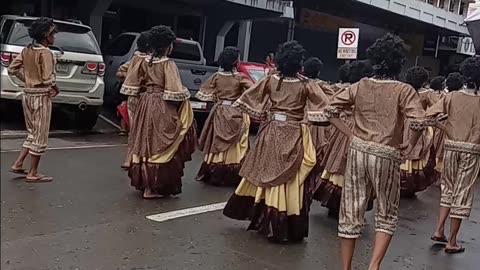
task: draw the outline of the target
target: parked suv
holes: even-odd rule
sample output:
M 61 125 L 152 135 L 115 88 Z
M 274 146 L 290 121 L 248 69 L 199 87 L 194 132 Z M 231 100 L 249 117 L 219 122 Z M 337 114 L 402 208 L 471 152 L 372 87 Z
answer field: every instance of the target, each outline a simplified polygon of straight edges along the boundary
M 81 129 L 91 129 L 96 123 L 100 108 L 103 103 L 104 87 L 103 77 L 105 70 L 105 66 L 99 46 L 90 27 L 78 23 L 63 21 L 55 21 L 58 30 L 55 43 L 51 48 L 57 58 L 57 84 L 61 93 L 53 99 L 54 104 L 61 105 L 74 110 L 76 126 Z M 36 18 L 20 16 L 3 15 L 0 22 L 0 44 L 1 67 L 0 73 L 1 79 L 1 99 L 22 100 L 22 82 L 17 78 L 8 74 L 7 67 L 26 45 L 33 41 L 28 34 L 28 28 Z

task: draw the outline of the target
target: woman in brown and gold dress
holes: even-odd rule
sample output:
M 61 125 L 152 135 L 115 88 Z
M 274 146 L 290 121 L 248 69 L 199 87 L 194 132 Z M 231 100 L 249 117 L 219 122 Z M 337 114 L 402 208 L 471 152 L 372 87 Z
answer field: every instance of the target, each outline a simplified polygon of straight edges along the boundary
M 196 178 L 196 180 L 215 185 L 238 185 L 241 179 L 238 174 L 242 162 L 247 152 L 249 145 L 249 135 L 250 119 L 248 115 L 232 105 L 239 98 L 243 92 L 254 84 L 245 75 L 236 71 L 236 67 L 239 59 L 239 50 L 234 47 L 227 47 L 222 53 L 219 58 L 220 65 L 223 70 L 212 75 L 201 87 L 196 96 L 199 100 L 215 103 L 206 122 L 200 137 L 199 148 L 206 153 L 204 161 Z
M 254 146 L 245 158 L 240 174 L 243 178 L 236 190 L 229 200 L 224 210 L 224 214 L 231 218 L 239 220 L 251 220 L 248 230 L 255 230 L 277 242 L 300 241 L 308 235 L 308 217 L 310 202 L 313 187 L 307 177 L 316 163 L 316 155 L 315 150 L 308 127 L 303 121 L 306 112 L 308 120 L 328 124 L 323 113 L 323 108 L 327 103 L 327 98 L 322 91 L 318 91 L 315 84 L 298 74 L 302 67 L 304 48 L 294 40 L 280 46 L 276 57 L 279 74 L 270 75 L 259 81 L 256 85 L 245 92 L 234 104 L 252 117 L 266 120 L 261 127 Z
M 26 182 L 50 182 L 54 178 L 42 175 L 38 172 L 38 168 L 41 157 L 45 152 L 47 148 L 52 108 L 52 98 L 59 94 L 59 90 L 56 84 L 56 70 L 55 72 L 56 59 L 53 53 L 47 46 L 54 45 L 56 29 L 53 19 L 49 18 L 39 18 L 33 22 L 28 31 L 29 35 L 33 40 L 14 60 L 10 65 L 8 69 L 9 74 L 14 75 L 25 83 L 22 103 L 28 135 L 23 145 L 22 150 L 10 171 L 14 173 L 26 175 Z M 28 174 L 23 168 L 23 164 L 26 158 L 30 153 L 31 159 L 31 165 Z
M 334 217 L 338 217 L 345 170 L 349 143 L 348 137 L 332 126 L 330 126 L 331 134 L 328 138 L 327 144 L 324 150 L 324 154 L 325 158 L 322 162 L 323 172 L 319 176 L 321 179 L 317 190 L 314 195 L 314 199 L 320 201 L 323 206 L 329 208 L 329 216 Z M 335 85 L 335 88 L 342 89 L 349 87 L 351 83 L 355 83 L 361 80 L 362 78 L 371 76 L 373 72 L 371 65 L 366 61 L 356 61 L 350 64 L 346 64 L 341 67 L 339 71 L 339 75 L 341 83 Z M 353 130 L 353 108 L 350 110 L 345 110 L 341 118 L 346 125 Z
M 433 139 L 434 131 L 432 127 L 427 127 L 413 149 L 407 153 L 404 153 L 404 161 L 401 165 L 401 195 L 407 197 L 412 197 L 417 192 L 423 191 L 433 184 L 436 180 L 435 165 L 435 156 L 432 150 Z M 436 103 L 439 99 L 435 92 L 425 88 L 424 87 L 428 81 L 428 71 L 422 67 L 412 67 L 407 72 L 405 78 L 406 83 L 410 84 L 418 93 L 422 107 L 426 109 Z M 409 129 L 405 129 L 404 139 L 406 144 L 413 131 Z M 405 126 L 410 125 L 410 119 L 406 119 Z
M 140 96 L 129 140 L 132 147 L 132 162 L 129 169 L 129 175 L 131 179 L 131 185 L 137 189 L 143 191 L 143 197 L 147 199 L 179 194 L 181 191 L 184 162 L 191 160 L 191 154 L 195 151 L 196 141 L 193 113 L 189 100 L 190 95 L 187 89 L 182 85 L 176 63 L 167 57 L 171 53 L 176 36 L 170 28 L 162 25 L 151 29 L 150 43 L 153 49 L 153 54 L 150 60 L 143 62 L 139 70 L 144 76 L 146 91 Z

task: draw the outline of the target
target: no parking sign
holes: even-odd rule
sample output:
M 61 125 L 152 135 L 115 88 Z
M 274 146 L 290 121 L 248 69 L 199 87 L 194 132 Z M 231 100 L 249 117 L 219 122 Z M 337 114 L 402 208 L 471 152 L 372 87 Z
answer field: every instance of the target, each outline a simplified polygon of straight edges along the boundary
M 339 35 L 337 53 L 337 59 L 357 59 L 358 46 L 359 34 L 359 28 L 339 28 Z

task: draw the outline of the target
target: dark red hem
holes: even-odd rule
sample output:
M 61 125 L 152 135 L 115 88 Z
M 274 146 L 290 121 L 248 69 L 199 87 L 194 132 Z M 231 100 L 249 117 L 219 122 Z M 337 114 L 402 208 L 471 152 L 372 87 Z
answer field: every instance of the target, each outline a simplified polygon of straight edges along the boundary
M 181 179 L 183 176 L 184 163 L 191 160 L 191 154 L 195 151 L 197 140 L 196 136 L 195 125 L 192 125 L 174 156 L 169 162 L 160 164 L 144 162 L 140 163 L 131 163 L 128 174 L 131 179 L 131 186 L 135 187 L 138 190 L 144 191 L 146 187 L 159 194 L 167 196 L 180 194 L 182 185 Z
M 214 163 L 208 164 L 205 162 L 203 162 L 201 167 L 195 179 L 195 180 L 207 183 L 212 185 L 219 186 L 237 186 L 240 182 L 242 178 L 238 175 L 241 165 L 242 164 L 232 164 Z

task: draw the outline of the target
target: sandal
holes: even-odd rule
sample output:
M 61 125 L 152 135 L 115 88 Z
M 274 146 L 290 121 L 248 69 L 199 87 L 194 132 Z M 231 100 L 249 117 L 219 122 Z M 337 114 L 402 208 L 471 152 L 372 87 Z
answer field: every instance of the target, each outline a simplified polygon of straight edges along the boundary
M 16 169 L 12 168 L 8 171 L 15 174 L 23 175 L 27 175 L 28 174 L 26 170 L 22 168 L 18 168 Z
M 465 249 L 462 245 L 459 245 L 459 248 L 445 248 L 445 252 L 449 254 L 453 254 L 462 253 L 466 250 Z
M 27 177 L 26 182 L 31 183 L 41 183 L 52 182 L 53 178 L 52 177 L 44 176 L 38 176 L 36 177 Z
M 448 243 L 448 239 L 444 236 L 442 237 L 438 237 L 434 235 L 429 238 L 433 241 L 441 243 Z

